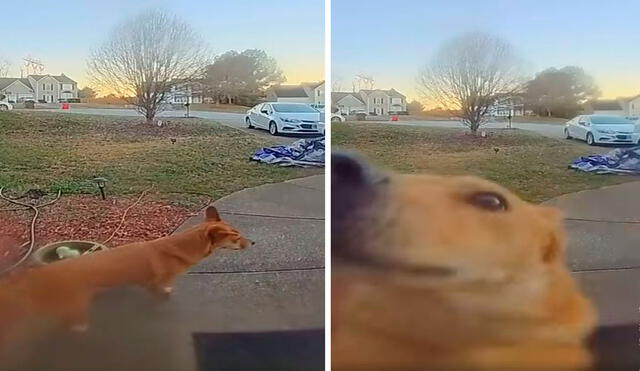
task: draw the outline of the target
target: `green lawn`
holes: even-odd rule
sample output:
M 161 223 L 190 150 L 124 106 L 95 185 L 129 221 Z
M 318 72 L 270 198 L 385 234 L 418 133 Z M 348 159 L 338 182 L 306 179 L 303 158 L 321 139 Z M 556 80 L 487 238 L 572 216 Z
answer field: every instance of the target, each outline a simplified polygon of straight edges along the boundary
M 635 180 L 638 177 L 602 175 L 579 173 L 567 168 L 570 162 L 580 156 L 603 151 L 593 149 L 577 142 L 550 139 L 530 132 L 517 130 L 499 130 L 489 131 L 489 137 L 483 138 L 468 135 L 461 129 L 415 127 L 365 123 L 344 123 L 332 125 L 332 144 L 334 149 L 355 150 L 363 154 L 376 164 L 385 168 L 407 173 L 468 174 L 481 176 L 497 182 L 513 190 L 527 200 L 540 202 L 562 194 Z
M 197 119 L 166 119 L 164 127 L 152 127 L 142 124 L 142 120 L 131 118 L 38 112 L 0 112 L 0 185 L 18 191 L 39 188 L 54 192 L 60 189 L 64 193 L 96 193 L 97 189 L 91 180 L 95 177 L 108 178 L 108 191 L 112 194 L 139 193 L 153 183 L 159 193 L 203 192 L 218 198 L 248 187 L 320 173 L 317 169 L 280 168 L 248 161 L 255 149 L 272 144 L 256 136 L 209 121 Z

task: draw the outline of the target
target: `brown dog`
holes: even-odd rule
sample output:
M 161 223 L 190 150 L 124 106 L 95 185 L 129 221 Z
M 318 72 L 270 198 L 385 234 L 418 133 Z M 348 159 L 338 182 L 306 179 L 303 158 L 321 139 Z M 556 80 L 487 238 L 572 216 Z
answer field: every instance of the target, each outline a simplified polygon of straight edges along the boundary
M 211 254 L 214 250 L 219 248 L 240 249 L 248 247 L 252 242 L 243 237 L 238 231 L 221 220 L 217 211 L 213 206 L 206 209 L 206 219 L 201 223 L 181 233 L 147 242 L 135 243 L 58 262 L 39 268 L 28 270 L 0 283 L 0 342 L 23 322 L 31 320 L 60 323 L 76 331 L 85 331 L 88 326 L 88 310 L 94 294 L 101 289 L 127 285 L 137 285 L 148 289 L 155 294 L 167 295 L 171 292 L 174 279 L 190 267 Z
M 354 157 L 334 154 L 332 161 L 332 363 L 334 370 L 579 370 L 589 369 L 591 359 L 583 344 L 595 325 L 595 311 L 577 287 L 566 266 L 564 258 L 565 242 L 561 216 L 557 210 L 527 203 L 496 184 L 473 177 L 451 177 L 416 175 L 378 175 Z

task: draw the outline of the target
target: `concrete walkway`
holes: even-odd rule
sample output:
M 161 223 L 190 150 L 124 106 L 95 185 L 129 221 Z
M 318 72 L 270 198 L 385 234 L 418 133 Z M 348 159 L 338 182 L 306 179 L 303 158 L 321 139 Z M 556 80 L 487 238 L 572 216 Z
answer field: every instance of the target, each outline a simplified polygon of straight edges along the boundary
M 566 224 L 569 234 L 568 263 L 585 291 L 597 304 L 600 314 L 601 325 L 628 324 L 637 324 L 640 316 L 640 182 L 632 182 L 623 184 L 561 196 L 546 203 L 563 209 L 567 218 Z
M 197 368 L 192 336 L 194 332 L 243 332 L 277 330 L 316 329 L 324 327 L 324 176 L 320 175 L 243 190 L 215 202 L 223 218 L 257 243 L 244 251 L 225 250 L 217 252 L 193 268 L 176 282 L 174 295 L 169 300 L 160 302 L 143 291 L 134 288 L 111 291 L 99 297 L 93 308 L 90 331 L 86 334 L 62 337 L 37 347 L 37 357 L 31 352 L 26 363 L 22 363 L 20 369 L 39 370 L 166 370 L 195 371 Z M 186 221 L 179 231 L 199 222 L 203 216 L 198 216 Z

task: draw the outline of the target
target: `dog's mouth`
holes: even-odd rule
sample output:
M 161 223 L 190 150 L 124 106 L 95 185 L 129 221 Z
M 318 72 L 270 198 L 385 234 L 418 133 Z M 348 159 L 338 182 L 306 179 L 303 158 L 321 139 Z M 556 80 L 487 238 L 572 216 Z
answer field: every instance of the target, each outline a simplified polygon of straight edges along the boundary
M 452 268 L 434 265 L 414 264 L 399 262 L 388 261 L 384 259 L 368 254 L 354 252 L 349 249 L 332 250 L 332 256 L 336 263 L 341 263 L 352 266 L 357 266 L 377 271 L 389 273 L 400 273 L 404 275 L 439 277 L 447 277 L 455 275 L 456 271 Z

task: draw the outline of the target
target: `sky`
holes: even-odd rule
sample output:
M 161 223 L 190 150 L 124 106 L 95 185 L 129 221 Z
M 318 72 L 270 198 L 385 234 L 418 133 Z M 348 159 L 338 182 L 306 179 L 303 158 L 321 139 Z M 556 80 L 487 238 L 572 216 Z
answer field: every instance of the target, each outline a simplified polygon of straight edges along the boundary
M 176 15 L 191 25 L 210 46 L 214 53 L 219 54 L 229 50 L 262 49 L 277 60 L 287 79 L 287 83 L 298 83 L 304 81 L 316 81 L 324 79 L 324 2 L 320 0 L 271 0 L 267 3 L 248 0 L 235 0 L 231 1 L 213 0 L 170 1 L 164 0 L 104 0 L 66 0 L 62 2 L 47 0 L 31 0 L 27 2 L 15 1 L 2 1 L 2 30 L 0 38 L 0 59 L 8 59 L 12 64 L 11 75 L 19 77 L 23 58 L 29 56 L 41 60 L 45 66 L 45 73 L 56 74 L 64 73 L 78 82 L 81 88 L 87 84 L 86 62 L 91 50 L 106 41 L 112 29 L 122 22 L 148 9 L 158 9 Z
M 602 97 L 614 97 L 640 94 L 640 1 L 634 0 L 441 0 L 332 0 L 332 84 L 346 91 L 351 91 L 353 78 L 357 74 L 371 75 L 375 80 L 375 88 L 396 88 L 410 99 L 421 98 L 416 86 L 416 77 L 423 66 L 427 64 L 441 45 L 449 39 L 465 32 L 486 32 L 500 37 L 509 42 L 526 62 L 527 74 L 531 76 L 547 67 L 580 66 L 594 77 L 602 92 Z

